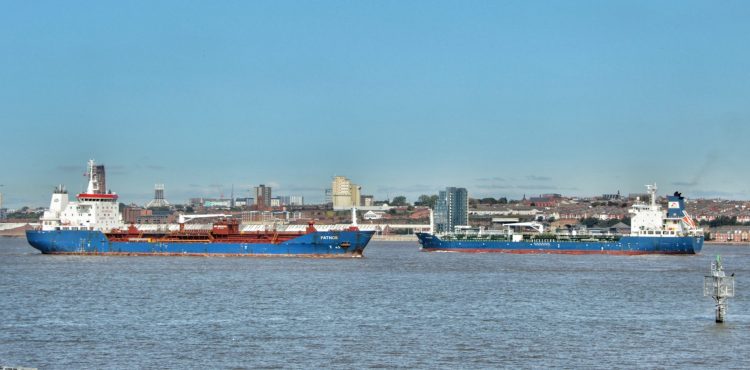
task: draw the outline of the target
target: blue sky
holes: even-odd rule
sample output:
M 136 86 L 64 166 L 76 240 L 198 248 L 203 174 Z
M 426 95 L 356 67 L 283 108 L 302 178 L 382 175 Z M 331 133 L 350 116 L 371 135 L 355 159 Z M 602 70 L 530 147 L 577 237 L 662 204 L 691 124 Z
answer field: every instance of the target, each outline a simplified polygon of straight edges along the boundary
M 180 203 L 192 196 L 228 196 L 232 183 L 238 196 L 252 184 L 273 184 L 275 194 L 299 194 L 318 202 L 334 174 L 347 176 L 379 199 L 402 194 L 411 200 L 446 186 L 466 186 L 471 196 L 517 197 L 552 192 L 577 195 L 641 192 L 645 183 L 657 182 L 663 194 L 679 189 L 688 196 L 750 199 L 749 147 L 750 131 L 750 3 L 743 1 L 340 1 L 279 1 L 193 2 L 185 1 L 69 2 L 17 1 L 0 3 L 0 142 L 4 159 L 0 162 L 0 182 L 7 207 L 47 204 L 52 186 L 62 182 L 75 192 L 84 186 L 83 170 L 89 157 L 107 165 L 109 185 L 124 201 L 142 203 L 152 196 L 154 183 L 165 183 L 167 199 Z

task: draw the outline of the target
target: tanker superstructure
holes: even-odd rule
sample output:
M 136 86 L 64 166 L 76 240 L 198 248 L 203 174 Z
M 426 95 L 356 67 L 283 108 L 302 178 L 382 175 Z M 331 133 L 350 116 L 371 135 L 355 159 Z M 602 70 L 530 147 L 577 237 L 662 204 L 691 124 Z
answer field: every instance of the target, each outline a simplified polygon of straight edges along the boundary
M 460 233 L 452 232 L 439 234 L 425 233 L 417 233 L 421 249 L 426 251 L 529 253 L 593 254 L 696 254 L 701 251 L 704 240 L 703 230 L 699 228 L 685 209 L 685 200 L 679 192 L 667 197 L 668 208 L 666 214 L 656 202 L 656 185 L 646 185 L 651 199 L 649 203 L 637 201 L 630 209 L 631 219 L 631 232 L 627 235 L 587 235 L 574 232 L 567 234 L 545 233 L 543 225 L 537 222 L 520 222 L 506 225 L 507 229 L 500 232 L 481 230 L 466 230 Z M 530 229 L 534 232 L 522 232 Z
M 132 225 L 126 227 L 119 212 L 118 195 L 100 188 L 101 181 L 96 177 L 99 172 L 92 159 L 88 164 L 88 186 L 86 192 L 77 195 L 77 201 L 70 201 L 64 186 L 58 186 L 53 193 L 49 209 L 44 212 L 39 230 L 30 230 L 26 233 L 29 244 L 45 254 L 161 255 L 240 256 L 334 257 L 361 257 L 374 232 L 358 230 L 355 218 L 352 226 L 344 230 L 330 231 L 317 231 L 311 222 L 303 232 L 281 232 L 273 229 L 255 232 L 241 232 L 239 221 L 221 215 L 209 230 L 185 230 L 186 219 L 201 217 L 193 215 L 181 215 L 179 228 L 175 230 L 143 231 Z
M 105 192 L 103 178 L 103 166 L 96 166 L 94 160 L 89 160 L 86 174 L 89 178 L 88 185 L 86 191 L 76 196 L 77 201 L 70 202 L 67 190 L 62 184 L 56 187 L 51 198 L 50 205 L 41 218 L 42 230 L 97 230 L 105 232 L 123 227 L 121 215 L 119 211 L 118 195 L 111 192 Z

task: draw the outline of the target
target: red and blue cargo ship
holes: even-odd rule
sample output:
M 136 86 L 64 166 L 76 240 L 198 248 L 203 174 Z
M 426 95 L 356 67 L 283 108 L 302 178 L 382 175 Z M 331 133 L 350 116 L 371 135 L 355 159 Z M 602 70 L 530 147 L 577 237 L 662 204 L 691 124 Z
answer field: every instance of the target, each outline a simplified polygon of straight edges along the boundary
M 338 231 L 315 231 L 314 226 L 308 226 L 307 232 L 276 232 L 272 231 L 250 232 L 240 232 L 237 220 L 225 219 L 214 223 L 211 230 L 187 230 L 159 233 L 145 233 L 132 226 L 125 230 L 111 230 L 107 232 L 96 230 L 27 230 L 27 239 L 30 245 L 45 254 L 123 255 L 199 256 L 272 256 L 333 258 L 342 257 L 361 257 L 374 232 L 370 231 L 361 231 L 355 228 Z
M 118 195 L 103 190 L 103 169 L 95 167 L 92 159 L 88 167 L 89 184 L 86 192 L 77 195 L 77 201 L 69 201 L 67 191 L 61 186 L 57 187 L 53 194 L 49 209 L 44 212 L 39 230 L 27 230 L 27 239 L 30 245 L 45 254 L 123 255 L 198 256 L 279 256 L 295 257 L 352 258 L 361 257 L 374 232 L 358 230 L 355 218 L 353 225 L 344 230 L 318 231 L 311 222 L 303 232 L 268 230 L 244 233 L 237 220 L 224 217 L 217 219 L 209 230 L 187 230 L 184 221 L 186 217 L 180 217 L 179 228 L 175 230 L 153 231 L 140 230 L 133 225 L 124 226 L 117 201 Z

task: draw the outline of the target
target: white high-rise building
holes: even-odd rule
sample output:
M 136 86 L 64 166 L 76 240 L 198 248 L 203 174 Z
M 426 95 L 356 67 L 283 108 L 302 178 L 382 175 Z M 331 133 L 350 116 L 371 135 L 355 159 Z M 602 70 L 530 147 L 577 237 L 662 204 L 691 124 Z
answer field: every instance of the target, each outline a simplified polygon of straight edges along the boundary
M 456 226 L 464 226 L 468 225 L 468 191 L 464 188 L 448 187 L 443 191 L 439 192 L 434 214 L 436 231 L 439 232 L 454 232 Z
M 280 205 L 285 206 L 304 205 L 304 198 L 303 196 L 295 195 L 283 195 L 278 197 L 280 201 Z

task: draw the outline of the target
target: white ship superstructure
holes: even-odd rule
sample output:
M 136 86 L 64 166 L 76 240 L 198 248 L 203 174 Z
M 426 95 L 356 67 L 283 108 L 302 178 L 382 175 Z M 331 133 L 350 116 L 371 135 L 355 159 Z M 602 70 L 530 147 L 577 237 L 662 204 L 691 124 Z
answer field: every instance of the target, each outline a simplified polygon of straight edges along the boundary
M 98 177 L 98 173 L 95 169 L 94 160 L 89 160 L 87 174 L 89 178 L 86 192 L 77 195 L 77 201 L 69 201 L 68 193 L 62 185 L 58 186 L 53 193 L 49 209 L 45 211 L 41 221 L 43 230 L 99 230 L 105 232 L 123 227 L 122 217 L 119 211 L 118 196 L 114 193 L 105 193 L 105 189 L 100 189 L 100 183 Z
M 631 221 L 631 236 L 653 236 L 670 237 L 702 235 L 703 230 L 697 227 L 696 223 L 684 208 L 684 198 L 677 192 L 673 195 L 667 197 L 668 205 L 666 216 L 660 205 L 656 204 L 656 192 L 657 188 L 655 184 L 653 185 L 646 185 L 650 198 L 650 202 L 648 203 L 638 201 L 631 206 L 630 213 L 632 214 Z

